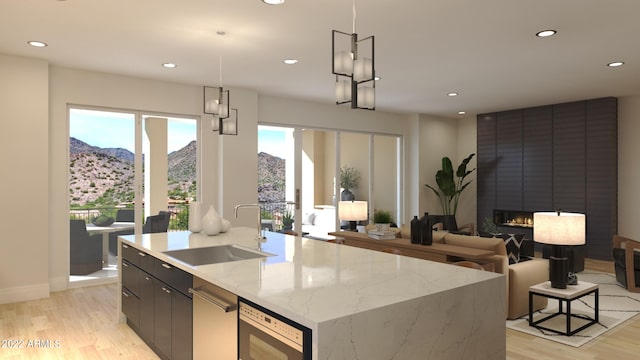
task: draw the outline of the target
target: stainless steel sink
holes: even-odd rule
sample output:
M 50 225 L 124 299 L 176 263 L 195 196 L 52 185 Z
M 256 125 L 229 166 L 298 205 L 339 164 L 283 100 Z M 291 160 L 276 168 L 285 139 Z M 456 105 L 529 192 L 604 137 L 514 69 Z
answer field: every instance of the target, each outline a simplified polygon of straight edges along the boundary
M 255 250 L 253 250 L 236 245 L 220 245 L 216 246 L 168 251 L 162 252 L 168 256 L 190 265 L 194 266 L 220 263 L 273 256 L 273 254 L 265 253 Z

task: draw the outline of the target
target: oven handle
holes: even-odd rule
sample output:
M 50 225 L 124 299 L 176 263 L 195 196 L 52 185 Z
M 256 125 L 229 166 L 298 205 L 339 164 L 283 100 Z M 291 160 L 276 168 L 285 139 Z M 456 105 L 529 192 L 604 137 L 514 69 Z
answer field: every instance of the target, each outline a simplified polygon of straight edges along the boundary
M 202 299 L 219 308 L 226 313 L 230 312 L 235 310 L 235 306 L 224 301 L 207 292 L 200 287 L 195 289 L 191 288 L 188 289 L 188 292 Z

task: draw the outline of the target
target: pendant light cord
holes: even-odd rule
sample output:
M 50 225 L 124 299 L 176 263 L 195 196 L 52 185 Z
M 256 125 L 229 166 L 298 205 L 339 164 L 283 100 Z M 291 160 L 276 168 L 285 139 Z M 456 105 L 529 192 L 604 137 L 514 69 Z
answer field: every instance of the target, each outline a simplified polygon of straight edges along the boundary
M 355 34 L 356 32 L 356 2 L 357 1 L 353 0 L 352 11 L 352 33 Z
M 219 59 L 219 83 L 221 89 L 223 85 L 222 82 L 222 57 L 220 54 Z

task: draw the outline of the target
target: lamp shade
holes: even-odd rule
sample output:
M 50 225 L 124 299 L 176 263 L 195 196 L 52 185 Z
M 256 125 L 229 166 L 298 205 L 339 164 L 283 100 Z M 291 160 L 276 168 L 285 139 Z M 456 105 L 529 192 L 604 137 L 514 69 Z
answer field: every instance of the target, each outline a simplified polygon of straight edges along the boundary
M 357 105 L 359 108 L 372 109 L 375 107 L 375 89 L 372 87 L 368 87 L 358 87 L 357 92 Z
M 554 245 L 585 245 L 586 219 L 585 214 L 562 212 L 537 212 L 533 214 L 534 222 L 533 236 L 535 241 L 539 243 Z
M 367 201 L 338 201 L 338 212 L 340 220 L 350 221 L 354 221 L 367 220 L 368 216 L 368 206 Z
M 354 62 L 354 72 L 353 77 L 355 81 L 359 82 L 373 79 L 373 64 L 372 59 L 368 58 L 363 58 L 361 59 L 356 59 Z
M 353 53 L 344 51 L 334 53 L 334 73 L 341 74 L 349 76 L 353 73 Z
M 340 80 L 335 83 L 336 89 L 336 101 L 339 103 L 351 101 L 351 82 L 347 80 Z

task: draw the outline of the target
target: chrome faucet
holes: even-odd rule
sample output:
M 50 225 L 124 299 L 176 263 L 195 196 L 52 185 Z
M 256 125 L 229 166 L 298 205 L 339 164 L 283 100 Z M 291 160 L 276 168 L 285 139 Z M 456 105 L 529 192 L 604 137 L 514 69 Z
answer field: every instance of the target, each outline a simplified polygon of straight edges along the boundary
M 257 204 L 240 204 L 235 206 L 234 211 L 235 217 L 237 220 L 238 216 L 238 209 L 241 208 L 255 208 L 258 210 L 257 221 L 258 240 L 260 241 L 264 239 L 266 239 L 265 238 L 262 233 L 261 224 L 261 209 L 259 205 Z

